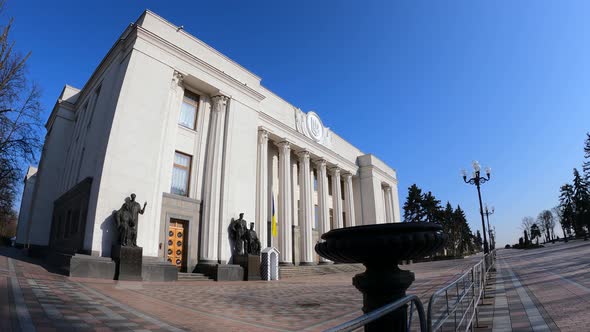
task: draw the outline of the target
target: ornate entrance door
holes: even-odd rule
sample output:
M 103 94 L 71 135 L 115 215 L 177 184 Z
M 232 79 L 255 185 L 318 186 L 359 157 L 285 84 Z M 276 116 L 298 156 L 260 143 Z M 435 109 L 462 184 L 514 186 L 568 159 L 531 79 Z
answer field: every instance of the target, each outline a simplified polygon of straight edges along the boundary
M 186 271 L 186 246 L 185 239 L 187 239 L 186 233 L 187 229 L 187 222 L 183 220 L 171 219 L 169 224 L 167 248 L 167 260 L 174 265 L 180 270 Z

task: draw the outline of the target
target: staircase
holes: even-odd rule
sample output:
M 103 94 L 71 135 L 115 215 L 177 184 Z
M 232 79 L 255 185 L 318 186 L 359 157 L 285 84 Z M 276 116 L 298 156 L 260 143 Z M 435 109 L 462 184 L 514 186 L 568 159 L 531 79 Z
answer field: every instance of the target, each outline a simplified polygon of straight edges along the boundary
M 331 274 L 337 273 L 358 272 L 363 272 L 365 269 L 362 264 L 328 264 L 324 265 L 298 266 L 279 266 L 279 278 L 284 279 L 293 277 L 312 276 Z
M 178 275 L 178 281 L 212 281 L 215 279 L 210 278 L 203 274 L 199 273 L 187 273 L 179 272 Z

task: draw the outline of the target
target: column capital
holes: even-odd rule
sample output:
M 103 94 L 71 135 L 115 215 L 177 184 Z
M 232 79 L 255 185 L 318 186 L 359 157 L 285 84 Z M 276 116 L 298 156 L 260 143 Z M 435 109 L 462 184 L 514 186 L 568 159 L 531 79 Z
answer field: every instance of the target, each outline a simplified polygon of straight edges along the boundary
M 322 158 L 314 160 L 314 163 L 317 165 L 315 166 L 322 167 L 326 167 L 327 165 L 327 161 L 325 159 Z
M 343 176 L 346 181 L 351 180 L 353 175 L 352 174 L 348 172 L 345 172 L 341 174 L 342 178 Z
M 386 185 L 382 188 L 384 188 L 385 192 L 390 193 L 392 189 L 390 185 Z
M 229 102 L 229 97 L 222 95 L 218 95 L 211 97 L 212 105 L 212 110 L 215 112 L 220 112 L 225 109 L 225 105 L 226 107 L 228 100 Z
M 297 151 L 297 156 L 301 159 L 310 159 L 310 152 L 306 150 L 302 150 L 298 152 Z
M 174 71 L 173 76 L 171 82 L 171 87 L 174 88 L 181 86 L 184 78 L 184 75 L 178 71 Z
M 335 176 L 340 176 L 341 170 L 338 166 L 339 165 L 337 165 L 329 167 L 329 169 L 330 173 L 334 175 Z
M 259 144 L 260 143 L 264 143 L 268 141 L 269 132 L 265 129 L 264 128 L 260 128 L 258 131 Z
M 290 142 L 287 141 L 287 140 L 283 140 L 279 142 L 276 142 L 275 144 L 278 148 L 279 146 L 279 152 L 283 152 L 291 150 L 290 149 Z

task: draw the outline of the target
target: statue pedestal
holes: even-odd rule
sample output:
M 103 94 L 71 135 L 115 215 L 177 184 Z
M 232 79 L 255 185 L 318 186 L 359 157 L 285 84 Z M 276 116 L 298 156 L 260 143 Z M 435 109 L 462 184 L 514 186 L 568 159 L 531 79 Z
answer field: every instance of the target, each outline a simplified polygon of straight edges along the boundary
M 235 255 L 234 258 L 234 264 L 240 265 L 244 270 L 244 280 L 261 280 L 260 267 L 261 267 L 260 256 L 258 255 Z
M 116 245 L 112 247 L 111 256 L 116 263 L 115 278 L 117 280 L 138 281 L 142 281 L 142 254 L 143 250 L 142 247 L 136 247 Z

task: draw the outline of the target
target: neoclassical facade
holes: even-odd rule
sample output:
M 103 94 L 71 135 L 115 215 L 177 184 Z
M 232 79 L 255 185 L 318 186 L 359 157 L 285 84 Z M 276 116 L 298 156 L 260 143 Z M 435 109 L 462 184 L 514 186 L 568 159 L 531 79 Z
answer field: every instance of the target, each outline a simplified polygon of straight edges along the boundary
M 26 181 L 17 243 L 36 248 L 49 248 L 60 253 L 108 256 L 117 236 L 112 216 L 130 194 L 135 193 L 140 204 L 147 200 L 146 212 L 139 219 L 138 244 L 144 248 L 144 255 L 168 260 L 182 270 L 192 271 L 199 266 L 231 263 L 231 246 L 228 230 L 231 220 L 243 212 L 247 220 L 253 222 L 263 246 L 275 246 L 279 251 L 281 264 L 322 264 L 313 247 L 319 236 L 333 228 L 400 221 L 396 171 L 373 155 L 362 152 L 326 127 L 316 112 L 304 112 L 262 86 L 260 78 L 206 44 L 153 13 L 147 11 L 125 30 L 81 89 L 65 85 L 46 124 L 47 133 L 40 164 L 33 181 Z M 273 237 L 271 223 L 273 212 L 277 220 L 277 234 Z

